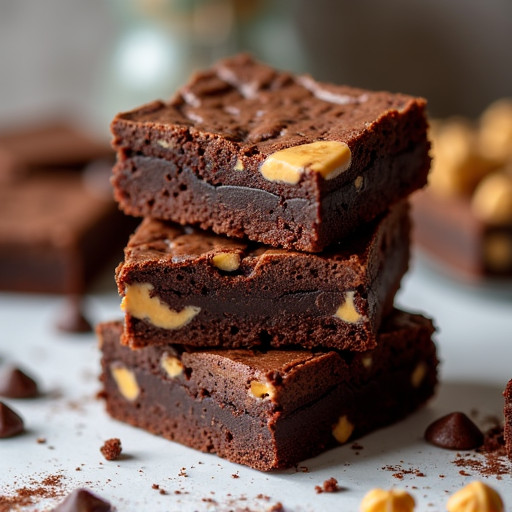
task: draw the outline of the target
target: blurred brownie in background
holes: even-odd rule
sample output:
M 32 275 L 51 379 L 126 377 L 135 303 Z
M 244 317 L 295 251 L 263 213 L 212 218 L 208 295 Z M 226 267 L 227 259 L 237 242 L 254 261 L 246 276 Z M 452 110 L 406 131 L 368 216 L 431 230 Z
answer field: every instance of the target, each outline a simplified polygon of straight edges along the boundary
M 114 155 L 107 142 L 103 143 L 64 124 L 52 123 L 0 135 L 0 261 L 0 290 L 81 295 L 107 262 L 111 262 L 116 252 L 122 259 L 122 248 L 126 238 L 133 229 L 135 223 L 121 214 L 113 200 L 109 180 Z
M 429 188 L 414 195 L 413 210 L 415 223 L 414 240 L 429 255 L 442 264 L 447 271 L 464 279 L 473 281 L 491 277 L 497 278 L 512 277 L 512 100 L 503 99 L 489 106 L 476 123 L 462 118 L 453 118 L 433 123 L 431 129 L 433 149 L 433 166 L 429 178 Z

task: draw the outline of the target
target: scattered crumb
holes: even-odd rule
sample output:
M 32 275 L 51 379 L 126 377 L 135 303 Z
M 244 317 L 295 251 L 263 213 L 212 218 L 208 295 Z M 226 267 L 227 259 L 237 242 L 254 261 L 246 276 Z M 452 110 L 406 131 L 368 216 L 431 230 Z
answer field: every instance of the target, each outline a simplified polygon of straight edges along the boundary
M 163 489 L 159 489 L 159 494 L 162 495 L 166 495 L 167 493 L 167 491 Z
M 397 479 L 401 480 L 407 475 L 412 475 L 416 477 L 426 477 L 426 474 L 420 470 L 416 468 L 404 468 L 399 465 L 387 465 L 380 468 L 384 470 L 393 472 L 392 476 Z M 404 461 L 399 461 L 402 463 Z
M 284 512 L 284 508 L 280 501 L 276 503 L 267 509 L 267 512 Z
M 365 447 L 355 441 L 351 446 L 352 451 L 353 450 L 357 450 L 357 451 L 365 449 L 363 448 Z
M 231 477 L 235 479 L 238 479 L 239 477 L 239 475 L 235 473 L 236 474 L 232 474 Z
M 315 486 L 315 490 L 317 494 L 321 493 L 326 492 L 330 493 L 337 492 L 342 489 L 338 486 L 338 483 L 336 479 L 332 477 L 324 481 L 322 486 Z
M 296 466 L 296 471 L 298 472 L 309 473 L 309 468 L 306 466 Z
M 154 483 L 152 485 L 152 489 L 157 490 L 159 489 L 159 485 Z
M 121 454 L 122 450 L 121 442 L 119 438 L 112 438 L 107 440 L 106 440 L 100 450 L 103 455 L 105 459 L 110 461 L 119 459 Z
M 36 440 L 37 443 L 40 444 L 45 444 L 46 442 L 46 438 L 42 437 L 38 437 Z
M 186 468 L 184 467 L 182 468 L 181 468 L 179 473 L 178 476 L 184 477 L 188 477 L 188 474 L 186 472 Z

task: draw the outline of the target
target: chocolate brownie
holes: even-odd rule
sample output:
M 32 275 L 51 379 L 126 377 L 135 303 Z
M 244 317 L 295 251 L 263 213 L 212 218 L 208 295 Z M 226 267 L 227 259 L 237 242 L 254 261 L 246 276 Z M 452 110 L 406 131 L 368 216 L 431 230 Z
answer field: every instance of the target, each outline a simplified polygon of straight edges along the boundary
M 320 346 L 361 351 L 374 347 L 381 318 L 392 309 L 394 296 L 407 269 L 409 256 L 409 221 L 407 203 L 400 203 L 357 234 L 319 254 L 293 252 L 229 239 L 190 228 L 146 218 L 131 238 L 125 250 L 125 261 L 117 268 L 116 279 L 126 315 L 123 343 L 135 348 L 151 344 L 179 343 L 200 346 L 247 347 L 259 345 L 277 347 L 296 344 L 306 348 Z
M 133 228 L 133 221 L 120 213 L 110 195 L 85 180 L 81 172 L 49 172 L 33 175 L 26 179 L 11 181 L 0 186 L 0 290 L 77 294 L 81 294 L 106 263 L 110 262 L 118 250 L 118 259 L 122 254 L 122 248 L 127 236 Z M 108 185 L 108 173 L 105 177 Z
M 505 445 L 508 457 L 512 460 L 512 379 L 508 383 L 504 392 L 505 401 L 504 412 L 505 421 L 504 428 L 504 433 Z
M 23 178 L 35 173 L 50 170 L 54 171 L 59 168 L 66 172 L 72 169 L 80 170 L 88 163 L 95 160 L 104 160 L 113 161 L 114 155 L 111 147 L 109 147 L 108 142 L 97 139 L 93 136 L 74 127 L 68 123 L 54 121 L 16 128 L 0 132 L 0 182 Z
M 135 216 L 145 216 L 194 225 L 233 237 L 244 237 L 273 246 L 305 251 L 318 252 L 382 213 L 391 205 L 425 184 L 430 163 L 424 100 L 405 95 L 371 91 L 316 82 L 311 77 L 279 72 L 243 54 L 220 62 L 211 69 L 198 74 L 168 102 L 158 101 L 116 116 L 112 123 L 113 145 L 118 151 L 118 162 L 114 169 L 113 183 L 116 198 L 125 212 Z
M 435 346 L 431 339 L 433 328 L 431 321 L 421 316 L 395 310 L 383 324 L 376 349 L 362 353 L 329 351 L 283 350 L 258 351 L 247 349 L 194 349 L 176 345 L 154 346 L 134 351 L 119 343 L 123 324 L 114 322 L 98 325 L 98 332 L 102 354 L 102 376 L 107 411 L 112 417 L 196 449 L 217 454 L 233 462 L 244 464 L 263 471 L 291 466 L 338 444 L 353 440 L 384 425 L 395 422 L 415 409 L 432 395 L 435 387 L 437 362 Z
M 414 242 L 431 258 L 452 275 L 468 281 L 480 281 L 485 278 L 512 277 L 512 220 L 507 224 L 493 224 L 477 217 L 472 210 L 469 199 L 464 197 L 446 197 L 429 190 L 416 193 L 413 199 L 414 233 Z

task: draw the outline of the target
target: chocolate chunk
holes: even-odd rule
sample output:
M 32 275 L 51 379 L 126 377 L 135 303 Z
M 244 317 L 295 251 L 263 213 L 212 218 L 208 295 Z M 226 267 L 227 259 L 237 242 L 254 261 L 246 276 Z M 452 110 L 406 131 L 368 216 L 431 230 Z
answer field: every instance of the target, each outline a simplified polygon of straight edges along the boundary
M 24 424 L 22 418 L 16 413 L 6 405 L 2 402 L 0 402 L 0 438 L 5 438 L 12 437 L 20 433 L 24 430 Z
M 69 494 L 63 502 L 54 509 L 54 512 L 110 512 L 112 508 L 109 502 L 103 500 L 86 489 L 77 489 L 70 494 Z
M 106 460 L 117 460 L 120 456 L 122 451 L 122 447 L 120 439 L 116 438 L 113 438 L 106 440 L 100 450 Z
M 32 398 L 38 395 L 38 389 L 37 384 L 33 379 L 18 368 L 14 367 L 9 367 L 0 372 L 0 395 L 11 398 Z
M 481 446 L 484 440 L 483 434 L 479 429 L 464 413 L 458 412 L 453 412 L 435 421 L 426 428 L 424 437 L 430 443 L 445 449 L 464 450 L 472 449 Z
M 81 298 L 74 296 L 70 296 L 67 300 L 61 312 L 61 317 L 57 322 L 57 328 L 64 332 L 77 333 L 92 332 L 92 326 L 83 314 L 82 309 Z

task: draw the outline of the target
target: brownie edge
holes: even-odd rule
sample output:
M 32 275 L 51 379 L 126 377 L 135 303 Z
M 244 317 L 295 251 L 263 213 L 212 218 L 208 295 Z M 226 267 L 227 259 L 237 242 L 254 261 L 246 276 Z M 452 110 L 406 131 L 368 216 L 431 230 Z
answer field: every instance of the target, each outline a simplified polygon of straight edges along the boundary
M 431 338 L 434 329 L 431 321 L 421 316 L 395 311 L 385 320 L 377 348 L 363 353 L 317 352 L 302 350 L 194 349 L 178 345 L 152 346 L 136 351 L 119 344 L 122 328 L 120 321 L 100 324 L 97 329 L 102 352 L 102 376 L 107 412 L 114 418 L 201 451 L 216 454 L 233 462 L 244 464 L 262 471 L 288 467 L 338 445 L 355 439 L 378 428 L 395 422 L 410 413 L 432 396 L 437 380 L 437 360 L 435 346 Z
M 405 95 L 371 91 L 316 82 L 312 78 L 275 70 L 243 54 L 220 62 L 210 69 L 196 75 L 168 102 L 157 101 L 129 112 L 118 114 L 112 122 L 113 144 L 118 153 L 118 164 L 114 167 L 113 184 L 116 199 L 125 213 L 194 225 L 236 238 L 244 237 L 276 247 L 319 253 L 334 242 L 347 236 L 426 183 L 430 162 L 424 99 Z

